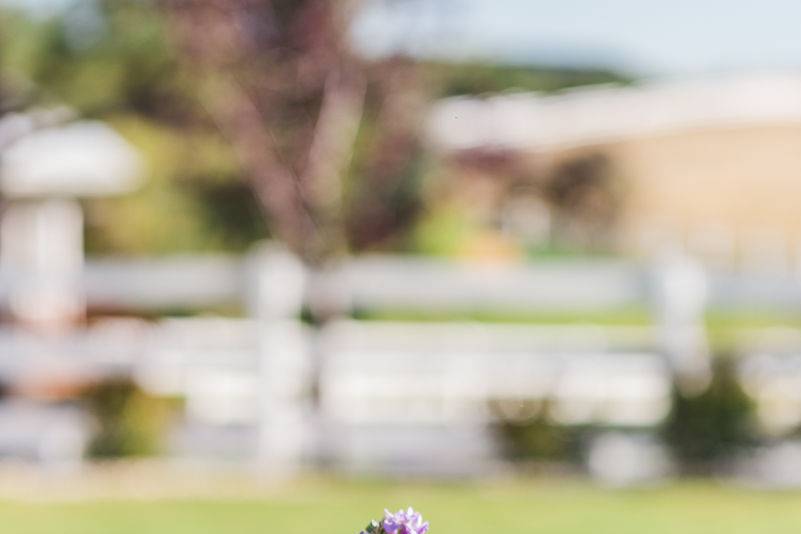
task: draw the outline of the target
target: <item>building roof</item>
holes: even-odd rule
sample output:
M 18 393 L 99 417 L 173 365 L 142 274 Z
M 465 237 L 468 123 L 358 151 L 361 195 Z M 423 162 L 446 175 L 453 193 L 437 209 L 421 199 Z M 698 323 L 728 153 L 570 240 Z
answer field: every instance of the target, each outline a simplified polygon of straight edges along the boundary
M 711 127 L 725 127 L 771 123 L 801 123 L 801 75 L 778 74 L 747 77 L 708 78 L 685 81 L 651 82 L 633 86 L 595 86 L 575 89 L 552 95 L 533 93 L 517 93 L 480 97 L 455 97 L 442 100 L 434 105 L 429 118 L 428 129 L 429 138 L 435 147 L 444 151 L 466 150 L 484 147 L 494 147 L 510 149 L 545 150 L 606 143 L 632 137 Z

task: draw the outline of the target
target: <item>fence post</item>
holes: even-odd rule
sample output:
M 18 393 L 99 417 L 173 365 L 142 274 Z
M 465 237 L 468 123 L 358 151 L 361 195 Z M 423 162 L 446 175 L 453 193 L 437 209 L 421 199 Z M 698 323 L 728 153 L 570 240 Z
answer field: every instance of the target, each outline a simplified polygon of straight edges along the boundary
M 67 199 L 21 200 L 17 199 L 6 207 L 0 219 L 0 269 L 10 281 L 8 285 L 8 297 L 10 310 L 13 317 L 23 323 L 35 326 L 44 331 L 66 331 L 85 318 L 85 298 L 81 280 L 84 266 L 83 237 L 83 217 L 79 204 L 75 201 Z
M 711 377 L 711 362 L 704 324 L 704 316 L 708 293 L 708 282 L 706 274 L 702 267 L 686 255 L 674 253 L 662 256 L 656 266 L 653 279 L 653 302 L 658 334 L 658 341 L 676 377 L 678 386 L 688 392 L 701 391 L 707 386 Z
M 272 243 L 258 246 L 249 256 L 249 279 L 247 299 L 250 313 L 256 325 L 259 347 L 258 363 L 259 383 L 259 437 L 257 461 L 260 469 L 271 475 L 292 475 L 300 469 L 308 451 L 311 436 L 310 421 L 310 370 L 307 332 L 300 319 L 306 287 L 307 276 L 303 263 L 284 247 Z

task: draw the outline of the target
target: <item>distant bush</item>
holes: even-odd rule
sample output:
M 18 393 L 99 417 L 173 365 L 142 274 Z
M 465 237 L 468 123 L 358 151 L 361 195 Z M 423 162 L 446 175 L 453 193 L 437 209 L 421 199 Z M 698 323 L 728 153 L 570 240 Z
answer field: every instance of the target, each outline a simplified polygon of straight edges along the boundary
M 756 443 L 755 404 L 742 388 L 736 375 L 733 358 L 719 357 L 714 360 L 713 376 L 709 387 L 700 394 L 692 395 L 684 393 L 678 388 L 674 388 L 671 412 L 663 428 L 663 436 L 676 458 L 686 470 L 708 469 L 729 458 L 737 451 Z
M 170 401 L 153 397 L 145 393 L 130 380 L 118 379 L 99 383 L 85 391 L 83 400 L 97 423 L 97 430 L 90 444 L 88 453 L 91 458 L 110 458 L 154 455 L 161 451 L 164 436 L 174 408 Z
M 560 462 L 574 461 L 578 459 L 581 434 L 581 429 L 561 425 L 552 421 L 548 414 L 548 404 L 529 401 L 517 401 L 519 414 L 531 414 L 527 416 L 508 417 L 502 405 L 508 401 L 494 401 L 489 405 L 501 418 L 496 427 L 505 458 L 514 461 L 537 461 Z

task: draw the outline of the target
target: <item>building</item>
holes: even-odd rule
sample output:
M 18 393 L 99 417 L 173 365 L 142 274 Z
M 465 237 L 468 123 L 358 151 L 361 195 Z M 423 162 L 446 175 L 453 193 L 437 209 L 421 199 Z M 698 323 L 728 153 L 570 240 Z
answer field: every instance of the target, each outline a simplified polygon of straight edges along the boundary
M 430 140 L 442 154 L 455 155 L 479 152 L 515 153 L 534 174 L 542 175 L 583 158 L 601 157 L 608 161 L 616 182 L 620 205 L 614 232 L 614 244 L 625 252 L 652 254 L 667 246 L 682 248 L 711 262 L 738 263 L 783 269 L 801 264 L 801 222 L 796 203 L 801 187 L 801 75 L 776 75 L 745 77 L 723 77 L 698 80 L 649 82 L 633 86 L 600 86 L 570 90 L 555 95 L 525 94 L 496 95 L 484 98 L 458 97 L 437 102 L 431 113 L 429 127 Z

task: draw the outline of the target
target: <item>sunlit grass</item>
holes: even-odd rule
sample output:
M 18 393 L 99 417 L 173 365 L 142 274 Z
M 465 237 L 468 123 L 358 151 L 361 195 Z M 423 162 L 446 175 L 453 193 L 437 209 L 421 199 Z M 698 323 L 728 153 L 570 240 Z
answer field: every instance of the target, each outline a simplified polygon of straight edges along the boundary
M 566 311 L 546 312 L 508 312 L 473 310 L 457 312 L 443 312 L 419 310 L 361 311 L 354 314 L 357 319 L 368 320 L 432 323 L 474 322 L 489 324 L 513 324 L 545 327 L 554 326 L 591 326 L 611 328 L 622 327 L 649 329 L 655 325 L 655 319 L 648 309 L 640 307 L 628 307 L 594 312 Z M 703 323 L 711 347 L 717 355 L 736 351 L 741 342 L 750 334 L 777 328 L 798 331 L 801 338 L 801 314 L 792 312 L 776 312 L 760 310 L 720 310 L 712 309 L 704 315 Z
M 339 482 L 297 484 L 262 497 L 239 500 L 98 501 L 70 503 L 22 504 L 6 502 L 0 505 L 0 518 L 4 531 L 19 534 L 207 534 L 215 533 L 268 534 L 355 533 L 371 516 L 377 516 L 385 506 L 395 508 L 411 504 L 423 511 L 432 524 L 432 534 L 498 533 L 601 534 L 696 534 L 797 533 L 801 527 L 801 493 L 764 493 L 709 484 L 684 484 L 647 490 L 607 491 L 574 482 L 525 482 L 478 484 L 443 484 Z

